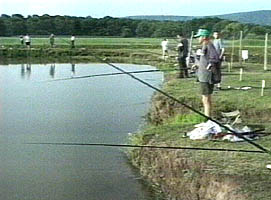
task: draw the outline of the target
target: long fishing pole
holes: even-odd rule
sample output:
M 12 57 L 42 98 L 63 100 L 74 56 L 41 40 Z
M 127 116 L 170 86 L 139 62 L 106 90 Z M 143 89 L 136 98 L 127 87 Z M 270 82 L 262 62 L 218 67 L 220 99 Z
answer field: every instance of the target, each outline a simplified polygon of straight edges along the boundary
M 219 122 L 210 117 L 205 115 L 199 111 L 183 102 L 165 92 L 150 84 L 124 70 L 121 68 L 114 65 L 113 64 L 106 61 L 97 56 L 92 54 L 95 58 L 103 63 L 105 63 L 114 68 L 128 75 L 132 78 L 151 88 L 156 91 L 171 99 L 176 102 L 177 102 L 187 108 L 205 118 L 217 124 L 225 129 L 229 131 L 238 137 L 246 141 L 252 145 L 265 152 L 271 154 L 271 152 L 267 149 L 260 145 L 250 140 L 242 135 L 242 134 L 235 131 Z
M 68 44 L 71 45 L 71 43 L 65 39 L 61 37 L 59 37 L 59 39 Z
M 95 58 L 103 63 L 105 63 L 114 68 L 125 74 L 129 75 L 129 76 L 147 86 L 158 92 L 171 99 L 177 102 L 187 108 L 198 114 L 211 121 L 214 122 L 232 133 L 238 137 L 241 138 L 259 149 L 260 149 L 265 152 L 271 154 L 271 152 L 265 148 L 258 144 L 250 140 L 245 137 L 240 133 L 236 132 L 233 130 L 208 116 L 205 115 L 199 111 L 179 100 L 165 92 L 159 89 L 144 81 L 140 79 L 128 72 L 110 63 L 91 53 L 90 53 Z
M 130 148 L 140 148 L 159 149 L 179 150 L 186 150 L 205 151 L 211 151 L 230 152 L 249 153 L 268 153 L 263 151 L 249 150 L 245 150 L 231 149 L 211 148 L 191 147 L 170 146 L 165 146 L 145 145 L 137 145 L 123 144 L 119 144 L 99 143 L 25 143 L 23 144 L 32 145 L 46 145 L 65 146 L 88 146 L 107 147 L 111 147 Z
M 75 76 L 67 78 L 58 79 L 50 80 L 47 82 L 58 81 L 68 80 L 75 79 L 80 79 L 96 77 L 105 76 L 107 76 L 122 75 L 126 73 L 118 72 L 114 72 L 116 73 L 107 73 L 97 74 L 81 76 Z M 173 71 L 180 70 L 178 69 L 166 69 L 164 70 L 155 69 L 151 70 L 147 70 L 135 71 L 128 72 L 134 74 L 145 73 L 158 72 Z

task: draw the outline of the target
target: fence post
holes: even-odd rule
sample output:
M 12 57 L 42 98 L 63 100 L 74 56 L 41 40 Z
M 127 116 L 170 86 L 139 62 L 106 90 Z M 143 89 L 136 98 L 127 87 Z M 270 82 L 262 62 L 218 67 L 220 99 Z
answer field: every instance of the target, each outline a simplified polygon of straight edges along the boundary
M 242 65 L 242 45 L 243 31 L 240 31 L 240 37 L 239 50 L 239 64 Z
M 264 70 L 267 70 L 268 56 L 268 33 L 266 33 L 265 38 L 265 46 L 264 61 Z
M 230 67 L 230 71 L 232 69 L 233 61 L 234 52 L 235 46 L 234 41 L 235 43 L 235 38 L 233 35 L 232 46 L 231 58 Z

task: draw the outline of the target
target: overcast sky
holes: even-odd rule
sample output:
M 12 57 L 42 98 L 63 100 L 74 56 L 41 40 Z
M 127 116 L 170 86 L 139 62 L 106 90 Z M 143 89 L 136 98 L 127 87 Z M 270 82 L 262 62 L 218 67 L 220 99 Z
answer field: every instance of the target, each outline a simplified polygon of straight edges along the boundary
M 54 15 L 59 15 L 82 16 L 82 17 L 91 16 L 95 18 L 101 18 L 105 16 L 122 17 L 136 15 L 168 15 L 191 16 L 202 16 L 224 14 L 249 11 L 262 10 L 271 10 L 271 0 L 0 0 L 0 14 L 6 14 L 10 15 L 15 14 L 21 14 L 25 16 L 34 14 L 41 15 L 45 14 Z

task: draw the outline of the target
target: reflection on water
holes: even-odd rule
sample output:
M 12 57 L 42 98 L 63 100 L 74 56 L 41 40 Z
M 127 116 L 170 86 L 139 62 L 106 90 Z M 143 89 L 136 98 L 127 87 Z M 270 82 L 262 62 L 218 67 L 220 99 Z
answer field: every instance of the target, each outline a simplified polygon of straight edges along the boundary
M 50 72 L 49 73 L 52 78 L 56 77 L 55 76 L 55 64 L 51 64 L 50 68 Z
M 71 64 L 71 68 L 72 76 L 76 75 L 75 74 L 75 64 L 73 63 Z
M 0 199 L 11 200 L 17 199 L 24 200 L 48 199 L 57 200 L 75 199 L 80 200 L 107 200 L 118 199 L 141 200 L 151 199 L 145 188 L 137 181 L 138 177 L 128 165 L 122 150 L 114 148 L 90 147 L 84 147 L 24 145 L 23 143 L 32 142 L 60 142 L 83 143 L 126 143 L 128 133 L 136 131 L 142 122 L 142 117 L 146 114 L 149 104 L 144 102 L 149 102 L 153 91 L 126 75 L 110 76 L 64 81 L 46 81 L 51 79 L 69 78 L 75 71 L 75 64 L 60 64 L 38 65 L 23 64 L 19 65 L 0 66 L 1 80 L 0 88 L 1 96 L 0 100 L 1 106 L 0 131 L 1 135 L 0 146 Z M 76 64 L 76 76 L 118 72 L 109 66 L 101 64 Z M 152 79 L 151 84 L 158 87 L 163 77 L 161 73 L 136 74 L 141 79 Z M 117 65 L 128 71 L 152 69 L 150 66 L 122 65 Z
M 29 63 L 25 64 L 21 64 L 21 75 L 22 79 L 25 79 L 26 76 L 28 80 L 29 79 L 31 75 L 31 64 Z

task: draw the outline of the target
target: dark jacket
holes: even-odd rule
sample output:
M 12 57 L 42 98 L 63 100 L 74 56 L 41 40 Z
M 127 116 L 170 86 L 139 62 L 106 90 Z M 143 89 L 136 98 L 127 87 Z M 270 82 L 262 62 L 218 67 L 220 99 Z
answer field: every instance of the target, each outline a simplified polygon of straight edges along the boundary
M 188 40 L 184 38 L 182 39 L 181 40 L 178 46 L 178 57 L 180 58 L 189 56 L 188 55 Z

